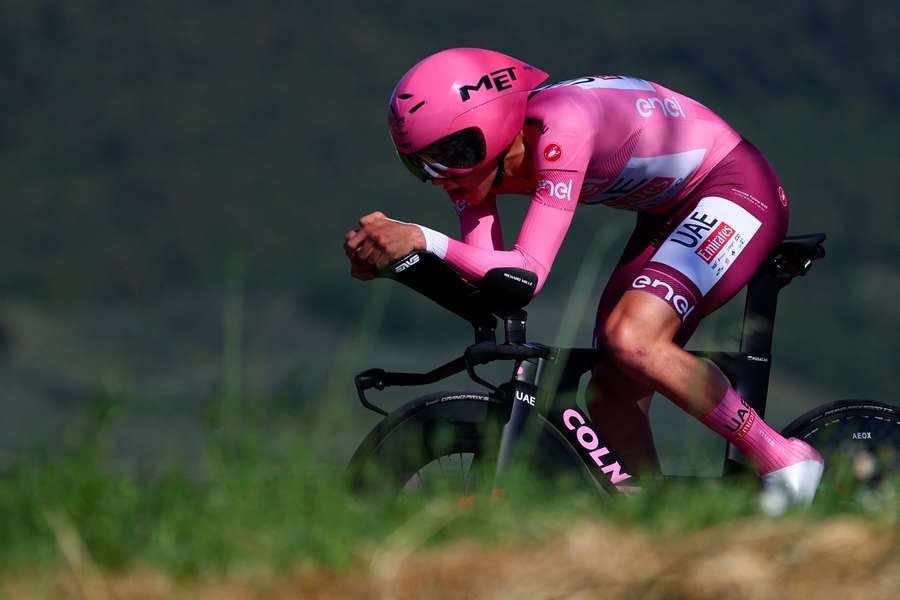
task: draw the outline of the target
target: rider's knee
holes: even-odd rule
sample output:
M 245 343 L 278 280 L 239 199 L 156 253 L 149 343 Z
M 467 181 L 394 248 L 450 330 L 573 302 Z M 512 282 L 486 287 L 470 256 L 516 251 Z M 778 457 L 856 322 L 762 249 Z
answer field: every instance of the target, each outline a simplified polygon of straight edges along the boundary
M 615 364 L 630 371 L 636 370 L 641 371 L 644 364 L 650 356 L 654 342 L 653 336 L 633 320 L 622 318 L 623 319 L 608 320 L 603 329 L 604 340 L 610 357 Z

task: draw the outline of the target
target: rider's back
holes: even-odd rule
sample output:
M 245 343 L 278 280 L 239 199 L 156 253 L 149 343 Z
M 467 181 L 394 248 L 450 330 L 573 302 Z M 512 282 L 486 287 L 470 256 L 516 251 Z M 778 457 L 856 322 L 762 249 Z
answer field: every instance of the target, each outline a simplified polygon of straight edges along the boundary
M 572 173 L 573 191 L 580 189 L 579 201 L 586 204 L 601 203 L 612 207 L 651 212 L 664 212 L 684 199 L 702 178 L 740 142 L 741 136 L 722 119 L 701 103 L 658 84 L 637 78 L 618 76 L 591 76 L 554 84 L 535 92 L 528 104 L 525 132 L 526 143 L 534 150 L 536 171 L 567 171 Z

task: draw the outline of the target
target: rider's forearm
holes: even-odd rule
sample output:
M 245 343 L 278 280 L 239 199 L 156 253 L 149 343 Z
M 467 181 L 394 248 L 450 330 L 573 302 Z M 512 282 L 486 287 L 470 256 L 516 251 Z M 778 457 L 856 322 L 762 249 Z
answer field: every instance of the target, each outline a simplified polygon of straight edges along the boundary
M 538 280 L 535 288 L 534 295 L 538 293 L 542 287 L 549 272 L 550 265 L 544 264 L 517 244 L 509 251 L 499 251 L 476 248 L 450 238 L 445 260 L 469 278 L 480 279 L 490 270 L 496 268 L 519 268 L 534 272 Z
M 538 202 L 532 202 L 513 250 L 507 251 L 476 247 L 453 239 L 439 232 L 420 226 L 426 239 L 426 249 L 440 257 L 467 277 L 473 279 L 480 279 L 491 269 L 501 267 L 521 268 L 534 272 L 538 277 L 535 294 L 541 289 L 547 277 L 570 224 L 573 212 L 548 206 Z
M 490 270 L 494 268 L 512 267 L 525 269 L 534 272 L 538 277 L 535 294 L 539 291 L 543 284 L 549 271 L 549 266 L 542 263 L 517 244 L 512 250 L 506 251 L 481 248 L 450 238 L 444 234 L 419 225 L 426 240 L 426 250 L 436 255 L 452 266 L 469 279 L 476 280 L 480 279 Z

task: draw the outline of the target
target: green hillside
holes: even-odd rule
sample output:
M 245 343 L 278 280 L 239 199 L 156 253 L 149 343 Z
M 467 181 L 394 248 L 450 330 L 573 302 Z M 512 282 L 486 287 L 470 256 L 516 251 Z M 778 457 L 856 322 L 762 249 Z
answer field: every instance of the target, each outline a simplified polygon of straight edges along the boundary
M 0 287 L 6 307 L 0 315 L 11 335 L 5 361 L 21 366 L 32 328 L 12 306 L 29 306 L 80 331 L 96 328 L 72 323 L 90 313 L 101 324 L 110 310 L 132 329 L 113 354 L 140 356 L 149 342 L 164 344 L 159 329 L 143 316 L 175 298 L 216 296 L 239 264 L 248 298 L 284 298 L 326 337 L 346 338 L 377 287 L 351 282 L 341 249 L 342 235 L 362 213 L 377 209 L 455 234 L 455 217 L 439 192 L 410 178 L 395 159 L 385 128 L 385 102 L 397 78 L 416 60 L 443 47 L 467 45 L 496 48 L 539 65 L 559 80 L 587 73 L 625 73 L 652 79 L 697 98 L 726 118 L 767 154 L 783 179 L 792 203 L 792 232 L 827 231 L 829 258 L 784 294 L 776 343 L 782 371 L 833 391 L 888 397 L 897 350 L 900 238 L 898 143 L 900 136 L 900 16 L 896 2 L 584 2 L 561 11 L 546 3 L 480 3 L 477 15 L 467 3 L 277 2 L 39 2 L 12 0 L 0 5 L 0 191 L 5 209 L 0 224 Z M 544 296 L 563 299 L 580 263 L 579 253 L 599 226 L 627 233 L 631 217 L 602 208 L 581 208 Z M 406 293 L 394 293 L 379 334 L 400 343 L 425 326 L 402 315 L 437 318 L 437 310 Z M 508 240 L 525 203 L 512 199 L 505 218 Z M 67 381 L 89 381 L 105 368 L 103 357 L 83 361 L 88 374 Z M 189 327 L 171 327 L 172 344 L 196 344 Z M 215 324 L 202 345 L 192 356 L 220 350 Z M 95 339 L 68 337 L 87 357 L 97 350 Z M 218 313 L 222 306 L 199 301 L 198 311 Z M 613 252 L 596 268 L 606 274 L 617 256 Z M 64 363 L 48 342 L 45 359 Z M 25 392 L 4 402 L 28 402 Z

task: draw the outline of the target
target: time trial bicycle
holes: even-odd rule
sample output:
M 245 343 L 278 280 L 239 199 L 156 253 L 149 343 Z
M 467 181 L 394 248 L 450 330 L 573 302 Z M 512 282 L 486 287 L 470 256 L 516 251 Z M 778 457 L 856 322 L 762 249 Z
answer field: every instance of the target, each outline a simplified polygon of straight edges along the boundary
M 361 405 L 383 416 L 354 453 L 349 466 L 350 481 L 356 490 L 379 488 L 398 493 L 450 487 L 467 496 L 487 481 L 496 489 L 502 488 L 504 474 L 515 464 L 524 464 L 540 473 L 555 476 L 574 473 L 601 495 L 637 490 L 641 481 L 593 424 L 577 400 L 579 380 L 605 357 L 604 348 L 558 348 L 527 340 L 525 307 L 531 301 L 537 275 L 515 268 L 492 269 L 481 281 L 470 282 L 434 255 L 416 251 L 387 267 L 381 274 L 415 290 L 473 325 L 476 340 L 458 357 L 425 373 L 391 372 L 376 368 L 361 372 L 354 378 Z M 815 447 L 826 460 L 825 480 L 840 487 L 842 476 L 878 482 L 900 467 L 900 409 L 892 404 L 851 398 L 822 405 L 796 418 L 780 432 L 783 436 L 800 438 Z M 776 308 L 779 290 L 809 271 L 815 260 L 825 257 L 823 233 L 787 237 L 758 270 L 748 285 L 739 352 L 693 352 L 716 363 L 745 400 L 764 419 L 767 399 Z M 482 389 L 428 393 L 389 413 L 369 400 L 367 392 L 395 386 L 429 385 L 464 371 Z M 482 377 L 476 368 L 499 360 L 513 363 L 509 380 L 496 385 Z M 738 450 L 726 442 L 722 475 L 752 472 Z M 502 323 L 503 343 L 497 343 L 497 322 Z M 832 465 L 850 465 L 837 474 Z

